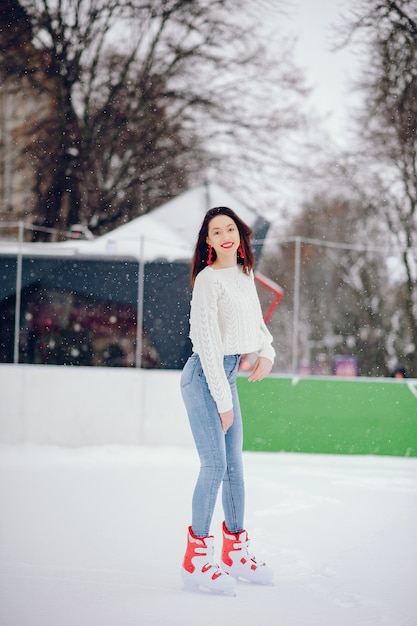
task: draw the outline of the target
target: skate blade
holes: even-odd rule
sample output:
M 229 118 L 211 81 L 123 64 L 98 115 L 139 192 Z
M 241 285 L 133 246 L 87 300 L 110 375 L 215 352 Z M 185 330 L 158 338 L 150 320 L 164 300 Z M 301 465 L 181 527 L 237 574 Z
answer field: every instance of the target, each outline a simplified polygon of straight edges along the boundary
M 236 590 L 232 589 L 229 590 L 223 589 L 222 590 L 218 589 L 209 588 L 202 585 L 184 585 L 183 590 L 188 593 L 196 593 L 208 595 L 224 596 L 235 597 L 236 595 Z
M 244 575 L 246 573 L 237 572 L 227 568 L 223 569 L 238 582 L 245 583 L 254 584 L 260 586 L 274 586 L 273 573 L 267 578 L 262 579 L 262 577 L 257 578 Z
M 238 582 L 260 586 L 267 586 L 271 587 L 275 585 L 273 581 L 261 581 L 253 580 L 246 578 L 242 577 L 238 577 L 234 576 L 238 581 Z
M 183 587 L 185 591 L 190 592 L 206 594 L 219 595 L 224 595 L 234 597 L 236 596 L 236 592 L 235 585 L 231 585 L 228 587 L 219 588 L 206 586 L 202 583 L 198 582 L 194 580 L 190 577 L 185 576 L 183 572 L 182 573 Z

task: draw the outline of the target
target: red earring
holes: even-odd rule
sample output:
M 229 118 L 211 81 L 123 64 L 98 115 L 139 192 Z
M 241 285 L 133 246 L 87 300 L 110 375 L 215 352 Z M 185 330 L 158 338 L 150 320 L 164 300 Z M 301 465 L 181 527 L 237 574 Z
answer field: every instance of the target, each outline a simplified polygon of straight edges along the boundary
M 209 243 L 208 246 L 208 252 L 207 265 L 212 265 L 213 263 L 212 257 L 213 253 L 213 248 Z
M 241 242 L 238 248 L 238 253 L 243 260 L 245 257 L 245 255 L 242 244 Z

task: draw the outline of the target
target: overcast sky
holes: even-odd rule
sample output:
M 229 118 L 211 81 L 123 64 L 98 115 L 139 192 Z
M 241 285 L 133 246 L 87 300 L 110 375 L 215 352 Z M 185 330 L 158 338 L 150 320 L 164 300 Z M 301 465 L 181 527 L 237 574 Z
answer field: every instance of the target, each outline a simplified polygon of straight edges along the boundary
M 353 80 L 358 77 L 359 67 L 359 61 L 352 48 L 335 52 L 331 52 L 335 42 L 335 24 L 340 23 L 342 17 L 349 8 L 352 0 L 287 0 L 288 14 L 288 25 L 298 39 L 298 44 L 296 48 L 296 58 L 298 65 L 304 68 L 308 80 L 314 88 L 312 96 L 312 101 L 327 117 L 327 126 L 336 139 L 344 140 L 347 134 L 346 129 L 349 117 L 349 111 L 358 101 L 358 95 L 353 92 L 352 87 Z

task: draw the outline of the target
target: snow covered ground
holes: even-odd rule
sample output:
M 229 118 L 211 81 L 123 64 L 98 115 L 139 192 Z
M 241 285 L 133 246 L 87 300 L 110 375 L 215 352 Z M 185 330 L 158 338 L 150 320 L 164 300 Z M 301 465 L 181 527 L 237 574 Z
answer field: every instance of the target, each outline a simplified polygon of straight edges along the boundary
M 417 562 L 417 459 L 410 458 L 244 453 L 247 490 L 247 524 L 254 552 L 268 561 L 275 571 L 274 587 L 258 587 L 240 582 L 236 598 L 183 592 L 179 569 L 185 547 L 186 528 L 189 523 L 191 495 L 199 464 L 193 448 L 113 446 L 77 448 L 62 448 L 27 444 L 0 446 L 0 625 L 5 626 L 171 626 L 203 626 L 215 624 L 306 626 L 411 626 L 417 624 L 416 598 Z M 218 535 L 223 514 L 217 507 L 212 531 Z

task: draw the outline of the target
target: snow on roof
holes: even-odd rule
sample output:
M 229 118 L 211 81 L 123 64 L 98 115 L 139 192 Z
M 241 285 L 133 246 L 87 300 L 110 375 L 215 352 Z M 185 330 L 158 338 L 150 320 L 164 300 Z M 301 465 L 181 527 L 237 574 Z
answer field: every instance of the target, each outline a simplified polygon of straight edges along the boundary
M 215 184 L 204 184 L 189 190 L 155 209 L 150 213 L 139 217 L 119 227 L 95 240 L 97 246 L 107 246 L 111 243 L 115 250 L 119 251 L 134 246 L 137 255 L 138 244 L 143 236 L 144 242 L 144 253 L 146 259 L 164 257 L 170 260 L 181 258 L 191 258 L 197 235 L 205 214 L 209 208 L 217 206 L 227 206 L 231 208 L 250 226 L 254 225 L 257 215 L 239 202 L 223 189 Z M 158 245 L 163 248 L 155 255 Z
M 62 243 L 67 247 L 76 247 L 81 254 L 124 256 L 132 256 L 138 259 L 142 258 L 147 261 L 153 261 L 159 259 L 164 259 L 171 261 L 190 258 L 191 254 L 189 248 L 181 238 L 161 221 L 153 216 L 153 212 L 134 220 L 106 234 L 91 241 L 69 241 Z

